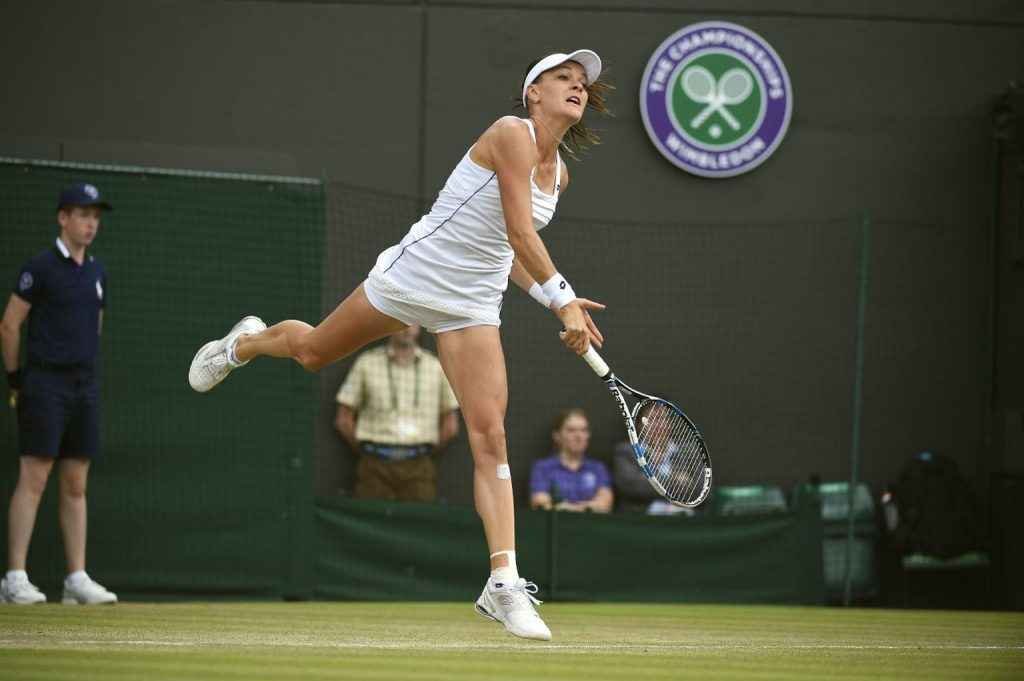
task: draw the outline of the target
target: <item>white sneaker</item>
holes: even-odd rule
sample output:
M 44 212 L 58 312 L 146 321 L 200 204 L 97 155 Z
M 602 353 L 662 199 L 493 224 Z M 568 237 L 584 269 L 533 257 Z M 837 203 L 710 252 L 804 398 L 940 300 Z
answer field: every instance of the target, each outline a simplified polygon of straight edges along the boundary
M 0 602 L 21 605 L 28 605 L 46 602 L 47 598 L 39 589 L 30 582 L 27 577 L 16 577 L 9 580 L 6 578 L 0 579 Z
M 74 605 L 113 604 L 117 603 L 117 596 L 87 576 L 73 584 L 69 579 L 65 579 L 62 601 L 64 605 Z
M 268 326 L 257 316 L 246 316 L 235 325 L 224 338 L 208 342 L 200 348 L 192 361 L 189 372 L 189 382 L 192 388 L 199 392 L 207 392 L 224 380 L 233 369 L 244 365 L 248 362 L 235 363 L 230 360 L 228 350 L 233 347 L 239 336 L 243 334 L 255 334 L 264 331 Z
M 489 579 L 475 605 L 476 611 L 481 615 L 502 623 L 509 632 L 519 637 L 546 641 L 551 640 L 551 632 L 534 607 L 542 602 L 532 596 L 538 591 L 536 584 L 520 578 L 513 583 L 500 583 Z

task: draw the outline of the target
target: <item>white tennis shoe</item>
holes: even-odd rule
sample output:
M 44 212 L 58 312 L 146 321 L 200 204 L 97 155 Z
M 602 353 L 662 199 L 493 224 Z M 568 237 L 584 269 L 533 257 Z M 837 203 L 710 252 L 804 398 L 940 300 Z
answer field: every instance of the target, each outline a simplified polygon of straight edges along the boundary
M 480 597 L 476 600 L 475 608 L 478 613 L 503 624 L 507 631 L 518 637 L 547 641 L 551 639 L 551 632 L 534 607 L 542 602 L 533 596 L 538 590 L 537 585 L 520 577 L 513 583 L 496 582 L 489 578 Z
M 0 579 L 0 602 L 21 605 L 30 605 L 47 602 L 47 598 L 39 589 L 28 580 L 27 576 L 21 576 Z
M 65 578 L 62 601 L 63 605 L 80 605 L 113 604 L 117 603 L 117 596 L 98 583 L 94 581 L 86 575 L 73 582 L 70 578 Z
M 224 380 L 233 369 L 243 366 L 248 362 L 236 362 L 231 359 L 233 347 L 239 336 L 246 334 L 258 334 L 268 327 L 258 316 L 246 316 L 233 327 L 225 337 L 207 343 L 201 347 L 192 360 L 189 372 L 189 382 L 192 388 L 199 392 L 207 392 Z

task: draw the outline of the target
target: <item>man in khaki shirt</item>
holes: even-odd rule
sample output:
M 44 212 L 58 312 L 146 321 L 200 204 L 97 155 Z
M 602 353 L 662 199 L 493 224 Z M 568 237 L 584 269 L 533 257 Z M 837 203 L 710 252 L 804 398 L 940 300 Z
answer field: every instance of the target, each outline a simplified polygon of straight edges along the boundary
M 341 435 L 359 457 L 354 495 L 359 498 L 380 498 L 407 501 L 435 501 L 437 496 L 436 464 L 431 455 L 441 450 L 458 432 L 457 401 L 436 356 L 418 346 L 419 326 L 412 326 L 391 336 L 385 344 L 365 352 L 358 357 L 337 394 L 338 408 L 335 425 Z

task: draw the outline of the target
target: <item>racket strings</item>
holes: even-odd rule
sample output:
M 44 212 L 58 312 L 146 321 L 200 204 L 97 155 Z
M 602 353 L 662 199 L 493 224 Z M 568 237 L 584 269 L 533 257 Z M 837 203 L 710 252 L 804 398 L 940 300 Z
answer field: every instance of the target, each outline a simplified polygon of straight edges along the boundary
M 701 436 L 689 421 L 668 404 L 658 401 L 650 401 L 641 405 L 636 420 L 639 426 L 638 439 L 654 477 L 661 483 L 669 497 L 684 502 L 691 501 L 702 491 L 704 483 L 704 473 L 707 457 Z

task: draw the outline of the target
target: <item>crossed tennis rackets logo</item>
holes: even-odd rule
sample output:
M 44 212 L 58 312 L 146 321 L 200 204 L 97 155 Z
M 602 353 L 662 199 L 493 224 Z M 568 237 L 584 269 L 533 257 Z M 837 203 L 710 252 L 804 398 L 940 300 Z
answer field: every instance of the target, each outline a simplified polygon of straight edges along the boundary
M 667 100 L 675 124 L 683 134 L 694 142 L 716 148 L 743 141 L 756 123 L 762 108 L 764 89 L 745 63 L 735 55 L 721 52 L 712 52 L 695 56 L 682 62 L 670 84 L 672 91 Z
M 750 171 L 765 161 L 781 142 L 787 130 L 792 109 L 792 88 L 784 65 L 777 54 L 763 38 L 745 27 L 728 22 L 710 21 L 684 26 L 666 38 L 651 55 L 641 81 L 639 108 L 647 133 L 660 153 L 673 164 L 691 173 L 707 177 L 730 177 Z
M 706 67 L 695 65 L 684 70 L 680 80 L 683 91 L 691 101 L 707 105 L 688 123 L 694 129 L 699 129 L 712 114 L 718 113 L 733 130 L 740 131 L 741 125 L 727 107 L 742 104 L 753 92 L 753 79 L 744 69 L 738 68 L 728 69 L 718 81 Z M 709 133 L 714 139 L 721 136 L 721 128 L 712 124 L 709 128 Z

